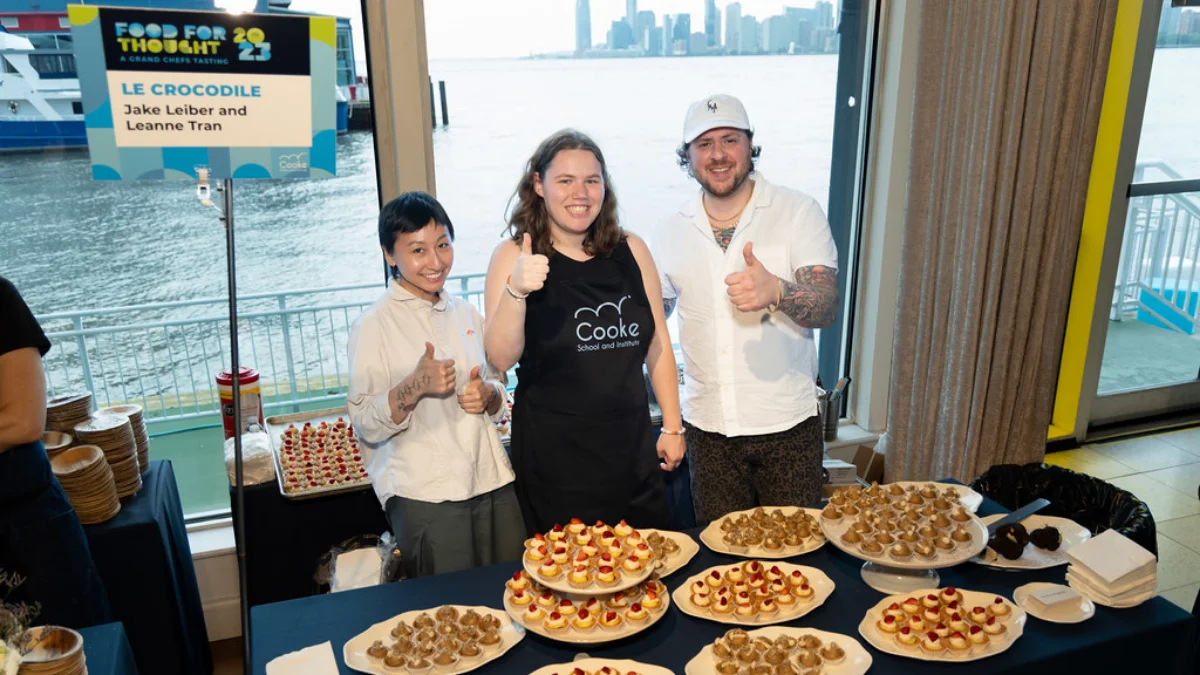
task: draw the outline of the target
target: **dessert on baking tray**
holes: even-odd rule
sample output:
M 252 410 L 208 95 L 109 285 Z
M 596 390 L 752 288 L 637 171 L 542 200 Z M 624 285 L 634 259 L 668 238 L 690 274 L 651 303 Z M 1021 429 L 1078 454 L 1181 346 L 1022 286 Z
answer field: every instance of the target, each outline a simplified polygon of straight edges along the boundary
M 324 420 L 315 426 L 310 422 L 305 422 L 298 430 L 294 424 L 289 424 L 279 436 L 278 454 L 285 493 L 294 493 L 361 483 L 368 478 L 353 428 L 341 416 L 332 424 Z

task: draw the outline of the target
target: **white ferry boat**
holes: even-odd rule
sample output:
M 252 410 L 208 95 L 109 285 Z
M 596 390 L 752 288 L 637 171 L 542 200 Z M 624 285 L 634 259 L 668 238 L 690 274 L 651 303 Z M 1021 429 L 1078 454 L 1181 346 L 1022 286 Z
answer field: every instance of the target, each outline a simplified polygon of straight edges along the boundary
M 0 152 L 6 152 L 86 147 L 86 134 L 78 78 L 64 77 L 53 69 L 40 69 L 38 59 L 57 58 L 57 55 L 36 53 L 32 44 L 26 37 L 8 33 L 0 29 Z

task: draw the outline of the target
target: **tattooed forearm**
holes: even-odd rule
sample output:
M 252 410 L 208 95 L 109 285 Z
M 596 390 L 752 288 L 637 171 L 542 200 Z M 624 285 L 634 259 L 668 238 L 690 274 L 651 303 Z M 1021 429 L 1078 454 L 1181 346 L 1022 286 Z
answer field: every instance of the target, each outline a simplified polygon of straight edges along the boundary
M 664 318 L 669 318 L 671 315 L 677 303 L 678 298 L 663 298 Z
M 795 282 L 783 281 L 783 295 L 778 309 L 800 326 L 810 328 L 825 328 L 832 324 L 836 316 L 838 301 L 838 294 L 836 280 L 836 269 L 818 265 L 801 268 L 795 272 Z
M 401 422 L 416 407 L 431 379 L 427 374 L 417 375 L 413 374 L 407 377 L 396 387 L 392 391 L 393 419 L 396 423 Z M 397 410 L 403 413 L 397 416 Z

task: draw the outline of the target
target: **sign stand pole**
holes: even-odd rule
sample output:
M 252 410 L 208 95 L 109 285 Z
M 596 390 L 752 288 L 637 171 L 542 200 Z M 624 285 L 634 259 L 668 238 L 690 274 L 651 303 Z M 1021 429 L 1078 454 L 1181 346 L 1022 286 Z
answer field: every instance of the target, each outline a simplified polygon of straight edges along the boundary
M 235 464 L 234 528 L 239 574 L 239 588 L 244 672 L 251 673 L 251 654 L 248 588 L 248 572 L 246 563 L 244 485 L 242 434 L 242 415 L 240 395 L 240 372 L 236 286 L 233 179 L 222 179 L 217 189 L 223 194 L 220 220 L 225 230 L 230 332 L 230 354 L 231 358 Z M 206 182 L 202 177 L 201 184 Z

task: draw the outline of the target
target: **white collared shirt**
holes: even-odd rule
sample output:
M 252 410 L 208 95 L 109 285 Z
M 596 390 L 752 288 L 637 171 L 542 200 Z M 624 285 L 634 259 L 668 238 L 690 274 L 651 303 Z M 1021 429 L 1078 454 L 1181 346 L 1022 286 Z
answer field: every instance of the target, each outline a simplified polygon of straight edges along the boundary
M 435 359 L 454 358 L 457 387 L 461 394 L 473 366 L 481 365 L 481 376 L 492 381 L 500 379 L 484 358 L 482 317 L 476 307 L 443 291 L 436 305 L 417 297 L 397 283 L 392 283 L 385 295 L 368 308 L 353 323 L 348 344 L 350 375 L 347 403 L 350 417 L 359 438 L 369 476 L 382 505 L 393 495 L 426 502 L 462 501 L 494 490 L 513 481 L 515 477 L 493 421 L 505 413 L 503 403 L 494 419 L 484 414 L 466 414 L 454 396 L 422 398 L 401 424 L 393 423 L 387 393 L 413 371 L 428 342 L 435 346 Z
M 676 298 L 681 347 L 685 363 L 685 381 L 681 403 L 684 419 L 702 430 L 727 436 L 760 435 L 784 431 L 818 413 L 815 390 L 816 352 L 812 329 L 801 327 L 781 312 L 741 312 L 730 303 L 724 278 L 729 274 L 746 270 L 743 252 L 746 242 L 753 242 L 753 253 L 766 269 L 785 280 L 792 280 L 797 269 L 815 265 L 837 268 L 837 252 L 827 220 L 816 200 L 797 191 L 774 185 L 755 172 L 753 193 L 739 220 L 727 250 L 723 251 L 716 241 L 701 200 L 703 192 L 688 201 L 654 232 L 652 250 L 661 278 L 664 299 Z

